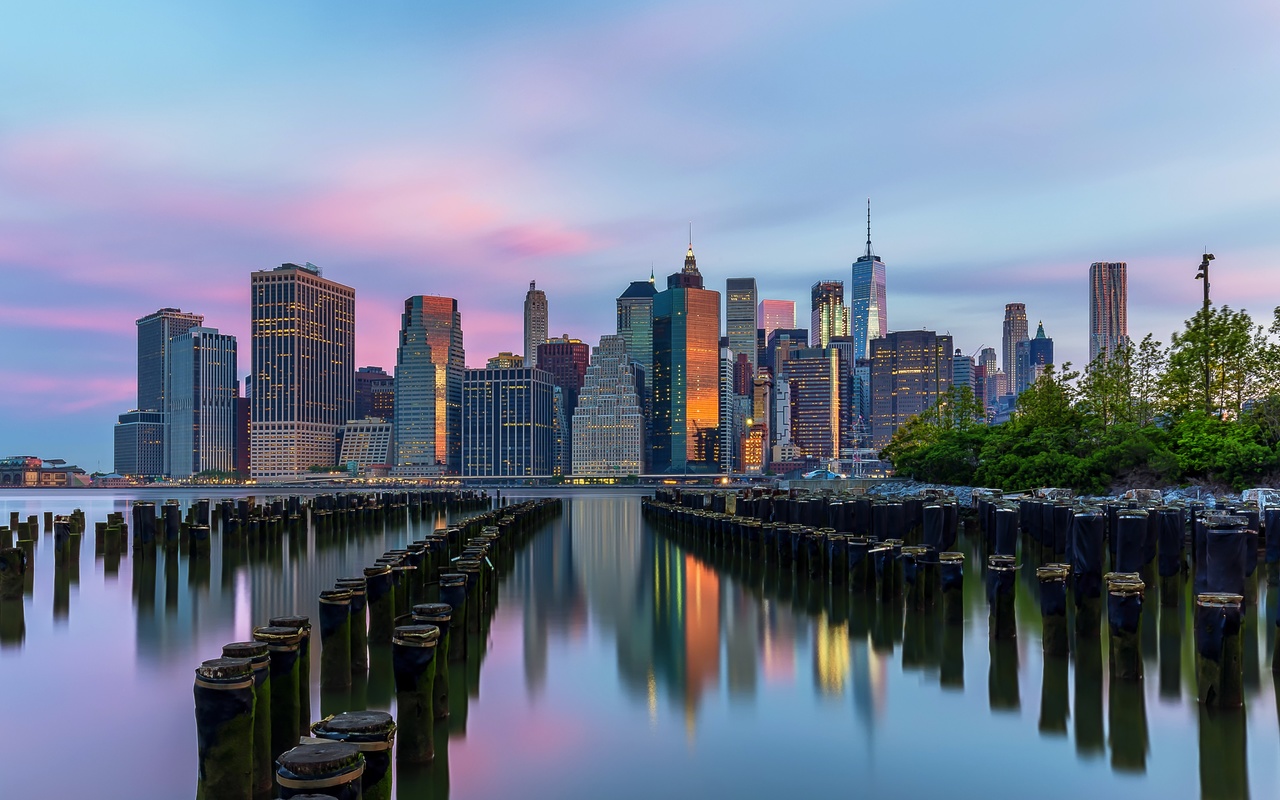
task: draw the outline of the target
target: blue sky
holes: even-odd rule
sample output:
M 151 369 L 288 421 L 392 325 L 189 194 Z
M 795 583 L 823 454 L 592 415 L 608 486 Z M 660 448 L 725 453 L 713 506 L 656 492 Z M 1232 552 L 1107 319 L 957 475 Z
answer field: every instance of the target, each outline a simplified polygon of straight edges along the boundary
M 725 277 L 756 275 L 763 295 L 807 302 L 808 286 L 818 279 L 844 279 L 863 246 L 864 203 L 873 197 L 875 247 L 888 265 L 891 327 L 949 330 L 966 352 L 998 344 L 1004 303 L 1018 300 L 1056 341 L 1059 362 L 1086 360 L 1088 263 L 1095 260 L 1128 261 L 1130 334 L 1167 338 L 1199 303 L 1198 253 L 1215 251 L 1214 299 L 1267 317 L 1280 300 L 1276 234 L 1280 211 L 1280 10 L 1269 2 L 1159 3 L 692 2 L 674 3 L 113 3 L 46 2 L 7 9 L 0 33 L 0 357 L 0 449 L 110 469 L 114 416 L 134 405 L 134 319 L 163 306 L 179 306 L 242 338 L 241 374 L 248 371 L 248 272 L 288 261 L 312 261 L 357 290 L 357 361 L 391 368 L 402 299 L 418 292 L 458 297 L 471 365 L 501 350 L 520 350 L 520 307 L 529 279 L 548 291 L 551 330 L 592 341 L 613 328 L 613 297 L 653 265 L 660 279 L 681 265 L 688 221 L 707 284 L 722 289 Z

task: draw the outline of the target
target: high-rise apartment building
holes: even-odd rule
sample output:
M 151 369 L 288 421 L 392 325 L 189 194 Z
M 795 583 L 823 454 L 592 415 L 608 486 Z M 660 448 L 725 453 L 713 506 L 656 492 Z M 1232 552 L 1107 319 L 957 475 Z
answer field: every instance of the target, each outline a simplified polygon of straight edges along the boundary
M 938 335 L 932 330 L 894 332 L 871 342 L 872 447 L 883 450 L 900 426 L 929 408 L 953 383 L 953 338 L 948 335 Z
M 584 476 L 624 476 L 642 474 L 644 467 L 644 441 L 645 425 L 640 406 L 637 366 L 629 357 L 624 337 L 604 335 L 593 351 L 572 422 L 572 474 Z
M 720 329 L 720 293 L 705 288 L 690 244 L 682 271 L 668 277 L 666 289 L 656 294 L 653 300 L 653 410 L 654 417 L 653 470 L 657 472 L 678 472 L 700 468 L 711 468 L 709 450 L 714 450 L 714 437 L 719 425 Z
M 406 299 L 399 337 L 395 383 L 394 473 L 404 476 L 457 475 L 461 469 L 462 447 L 462 400 L 465 360 L 462 325 L 455 298 L 418 295 Z
M 188 477 L 204 471 L 232 472 L 236 468 L 237 414 L 238 385 L 237 374 L 237 342 L 234 336 L 219 333 L 215 328 L 196 327 L 170 341 L 170 377 L 166 400 L 168 428 L 168 476 L 178 478 Z
M 758 302 L 756 324 L 758 329 L 763 329 L 766 341 L 773 331 L 780 328 L 787 329 L 796 329 L 796 315 L 795 302 L 789 300 L 763 299 Z
M 888 331 L 886 273 L 885 264 L 873 252 L 871 240 L 870 205 L 868 200 L 867 235 L 865 252 L 852 264 L 852 280 L 850 288 L 850 301 L 852 321 L 852 332 L 855 342 L 856 358 L 861 359 L 870 358 L 869 344 L 872 340 L 885 336 Z
M 1096 262 L 1090 265 L 1090 296 L 1089 300 L 1090 318 L 1089 359 L 1091 364 L 1101 353 L 1111 354 L 1119 347 L 1128 343 L 1127 324 L 1127 267 L 1125 262 Z
M 1021 387 L 1017 361 L 1017 344 L 1028 339 L 1028 327 L 1025 307 L 1024 303 L 1008 303 L 1005 307 L 1005 312 L 1002 328 L 1002 361 L 1003 369 L 1016 393 Z
M 394 378 L 378 366 L 366 366 L 358 369 L 354 376 L 355 396 L 355 409 L 353 415 L 353 419 L 363 419 L 367 417 L 378 418 L 390 421 L 394 418 Z
M 529 367 L 537 367 L 537 348 L 548 338 L 548 314 L 547 299 L 545 293 L 541 290 L 536 289 L 536 281 L 530 281 L 529 288 L 524 303 L 524 356 Z
M 469 369 L 464 372 L 462 416 L 462 476 L 467 477 L 551 477 L 554 463 L 553 398 L 555 388 L 551 374 L 540 369 L 527 367 L 518 369 Z
M 811 308 L 810 347 L 823 348 L 828 346 L 832 337 L 843 337 L 848 335 L 848 312 L 844 304 L 844 290 L 842 281 L 821 281 L 811 286 Z
M 786 363 L 786 369 L 779 377 L 790 385 L 790 412 L 791 440 L 805 456 L 823 460 L 835 459 L 839 455 L 840 423 L 839 412 L 841 395 L 839 352 L 833 348 L 807 348 L 796 351 Z
M 726 331 L 729 349 L 736 355 L 741 354 L 747 356 L 753 374 L 758 365 L 756 349 L 757 315 L 757 287 L 755 278 L 729 278 L 726 283 L 725 310 Z
M 253 384 L 251 403 L 251 469 L 254 478 L 274 478 L 300 474 L 313 465 L 332 466 L 337 429 L 353 415 L 354 395 L 355 292 L 352 288 L 324 278 L 316 265 L 287 263 L 275 269 L 251 273 L 252 370 Z

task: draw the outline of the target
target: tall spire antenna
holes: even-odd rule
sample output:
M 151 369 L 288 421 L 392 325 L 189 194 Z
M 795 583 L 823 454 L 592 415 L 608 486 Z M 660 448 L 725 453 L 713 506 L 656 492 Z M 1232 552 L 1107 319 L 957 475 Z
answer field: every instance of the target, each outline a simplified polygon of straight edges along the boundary
M 689 248 L 692 249 L 692 224 L 690 220 L 689 225 Z
M 869 197 L 867 200 L 867 232 L 866 251 L 865 255 L 869 261 L 872 257 L 871 230 L 871 201 Z

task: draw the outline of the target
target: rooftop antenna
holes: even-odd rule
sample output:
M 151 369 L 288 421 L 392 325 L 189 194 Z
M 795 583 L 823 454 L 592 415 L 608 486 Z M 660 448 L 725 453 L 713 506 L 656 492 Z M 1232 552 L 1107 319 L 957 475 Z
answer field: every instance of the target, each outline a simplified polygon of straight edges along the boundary
M 871 199 L 867 198 L 867 230 L 866 251 L 865 256 L 869 261 L 872 257 L 871 230 Z

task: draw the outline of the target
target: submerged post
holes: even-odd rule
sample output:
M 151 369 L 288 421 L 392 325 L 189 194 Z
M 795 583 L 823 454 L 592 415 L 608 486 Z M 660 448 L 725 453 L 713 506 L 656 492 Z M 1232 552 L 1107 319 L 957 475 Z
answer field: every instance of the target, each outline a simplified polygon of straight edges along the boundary
M 273 756 L 289 750 L 297 743 L 300 734 L 299 719 L 299 653 L 301 634 L 296 628 L 269 626 L 254 628 L 253 639 L 268 644 L 270 662 L 271 698 L 271 749 Z
M 1067 600 L 1066 583 L 1070 568 L 1067 564 L 1049 564 L 1036 569 L 1036 575 L 1039 582 L 1040 606 L 1042 617 L 1042 642 L 1043 652 L 1049 656 L 1063 656 L 1069 653 L 1069 639 L 1067 627 Z
M 365 767 L 361 780 L 362 800 L 391 800 L 393 774 L 391 768 L 391 754 L 397 727 L 390 714 L 382 711 L 352 711 L 329 717 L 312 726 L 312 734 L 318 738 L 352 744 L 364 755 Z
M 361 782 L 365 767 L 365 759 L 356 745 L 343 742 L 326 742 L 296 746 L 280 756 L 276 778 L 283 799 L 319 796 L 328 796 L 338 800 L 361 800 Z
M 397 750 L 397 759 L 409 762 L 425 762 L 434 759 L 432 694 L 436 669 L 435 653 L 440 631 L 435 625 L 396 626 L 393 637 L 392 648 L 400 738 Z
M 250 659 L 220 658 L 206 661 L 196 670 L 194 692 L 197 733 L 198 767 L 197 800 L 249 800 L 253 797 L 252 766 L 254 723 L 254 681 Z
M 299 695 L 299 731 L 309 730 L 312 721 L 311 702 L 311 668 L 310 649 L 311 625 L 309 617 L 294 615 L 269 618 L 269 626 L 295 628 L 301 635 L 298 653 Z
M 1201 705 L 1225 708 L 1240 708 L 1243 704 L 1243 651 L 1241 638 L 1243 595 L 1229 593 L 1203 593 L 1196 596 L 1195 623 L 1195 636 L 1198 695 Z
M 319 598 L 319 621 L 322 647 L 320 684 L 322 689 L 344 689 L 350 687 L 352 682 L 351 613 L 351 592 L 345 588 L 321 591 Z
M 271 734 L 271 701 L 270 656 L 268 645 L 262 642 L 253 641 L 228 644 L 223 647 L 223 657 L 229 659 L 246 659 L 251 663 L 253 677 L 254 715 L 252 750 L 252 788 L 255 794 L 270 792 L 272 786 L 273 766 Z
M 1007 639 L 1016 638 L 1016 619 L 1014 606 L 1016 587 L 1015 577 L 1017 568 L 1013 556 L 1003 555 L 993 555 L 988 557 L 987 590 L 987 597 L 989 605 L 989 636 L 993 639 Z
M 1106 577 L 1108 593 L 1108 620 L 1110 632 L 1109 660 L 1112 678 L 1120 680 L 1140 680 L 1143 676 L 1143 665 L 1139 636 L 1145 585 L 1137 573 L 1108 573 Z

